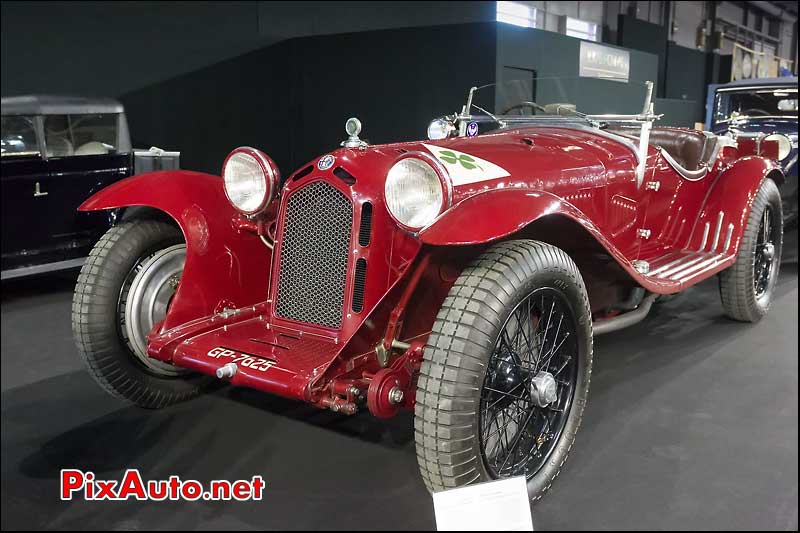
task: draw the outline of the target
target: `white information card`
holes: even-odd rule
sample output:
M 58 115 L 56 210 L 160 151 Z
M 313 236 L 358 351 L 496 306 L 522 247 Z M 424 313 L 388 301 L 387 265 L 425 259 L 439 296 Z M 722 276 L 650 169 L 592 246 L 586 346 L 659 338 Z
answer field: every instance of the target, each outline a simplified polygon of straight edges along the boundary
M 433 493 L 434 509 L 438 531 L 533 531 L 532 519 L 525 477 L 516 477 L 507 479 L 483 483 L 445 491 Z

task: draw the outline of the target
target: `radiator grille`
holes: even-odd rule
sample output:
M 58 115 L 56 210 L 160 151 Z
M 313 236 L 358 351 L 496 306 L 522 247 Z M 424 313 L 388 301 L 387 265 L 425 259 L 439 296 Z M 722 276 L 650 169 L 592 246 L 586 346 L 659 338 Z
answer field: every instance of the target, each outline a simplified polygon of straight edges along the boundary
M 276 299 L 276 314 L 282 317 L 333 328 L 341 326 L 352 224 L 352 205 L 348 198 L 332 186 L 324 182 L 315 182 L 292 194 L 287 201 L 281 244 L 280 271 Z

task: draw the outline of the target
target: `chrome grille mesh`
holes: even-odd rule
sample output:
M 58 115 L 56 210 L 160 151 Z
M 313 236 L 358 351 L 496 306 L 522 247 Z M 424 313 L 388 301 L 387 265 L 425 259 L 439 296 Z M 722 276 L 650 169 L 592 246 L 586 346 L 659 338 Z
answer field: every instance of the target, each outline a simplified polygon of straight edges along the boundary
M 281 317 L 333 328 L 341 327 L 352 225 L 352 205 L 349 199 L 334 187 L 324 182 L 314 182 L 291 195 L 287 201 L 281 241 L 280 271 L 276 299 L 276 314 Z

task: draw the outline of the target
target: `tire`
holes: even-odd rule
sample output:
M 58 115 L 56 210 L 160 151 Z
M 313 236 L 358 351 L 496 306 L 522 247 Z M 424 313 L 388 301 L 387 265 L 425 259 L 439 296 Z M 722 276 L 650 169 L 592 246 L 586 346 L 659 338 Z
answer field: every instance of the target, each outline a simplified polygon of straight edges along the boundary
M 165 250 L 184 250 L 182 233 L 170 224 L 152 220 L 134 220 L 111 227 L 92 249 L 81 270 L 74 293 L 72 309 L 72 328 L 78 351 L 92 377 L 108 392 L 116 397 L 145 408 L 160 408 L 197 396 L 210 381 L 208 377 L 188 373 L 176 367 L 147 358 L 126 333 L 124 305 L 131 296 L 131 285 L 150 259 L 157 257 Z
M 560 302 L 559 306 L 572 313 L 572 342 L 577 361 L 573 363 L 574 386 L 566 404 L 562 430 L 546 444 L 550 450 L 536 471 L 526 471 L 529 496 L 534 502 L 544 494 L 558 475 L 573 445 L 582 418 L 589 387 L 592 362 L 592 325 L 590 308 L 583 280 L 575 264 L 563 250 L 531 239 L 502 242 L 484 253 L 465 269 L 451 289 L 438 314 L 426 347 L 418 383 L 415 411 L 415 438 L 419 468 L 426 487 L 433 492 L 504 477 L 505 462 L 497 469 L 498 458 L 489 436 L 493 421 L 498 419 L 499 414 L 488 414 L 491 379 L 497 379 L 501 367 L 521 369 L 532 361 L 511 362 L 497 357 L 502 350 L 504 335 L 521 311 L 525 323 L 534 328 L 532 338 L 537 339 L 538 327 L 544 323 L 545 294 Z M 528 415 L 523 424 L 515 424 L 517 443 L 521 447 L 535 420 Z M 515 386 L 528 393 L 531 388 L 533 370 Z M 539 316 L 535 317 L 539 293 L 543 295 Z M 569 337 L 566 320 L 563 338 Z M 552 352 L 559 336 L 556 330 Z M 524 311 L 526 301 L 533 305 Z M 506 346 L 516 345 L 516 341 L 509 341 Z
M 762 182 L 753 203 L 735 263 L 719 274 L 719 291 L 725 314 L 735 320 L 754 323 L 759 321 L 768 312 L 779 271 L 783 240 L 783 215 L 780 194 L 774 181 L 766 177 Z M 770 253 L 765 252 L 763 222 L 768 222 L 769 243 L 773 246 Z M 767 273 L 768 279 L 756 287 L 761 272 Z M 769 261 L 766 265 L 761 261 Z M 771 254 L 771 259 L 766 258 Z

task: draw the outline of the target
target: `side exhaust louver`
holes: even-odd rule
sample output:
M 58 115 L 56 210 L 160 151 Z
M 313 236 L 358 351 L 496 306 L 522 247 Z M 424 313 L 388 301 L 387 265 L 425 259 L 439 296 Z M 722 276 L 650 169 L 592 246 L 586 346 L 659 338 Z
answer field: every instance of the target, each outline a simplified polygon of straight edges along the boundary
M 357 313 L 362 311 L 364 306 L 364 298 L 366 274 L 366 270 L 367 264 L 365 258 L 359 258 L 357 261 L 354 276 L 353 292 L 352 305 L 352 310 Z

